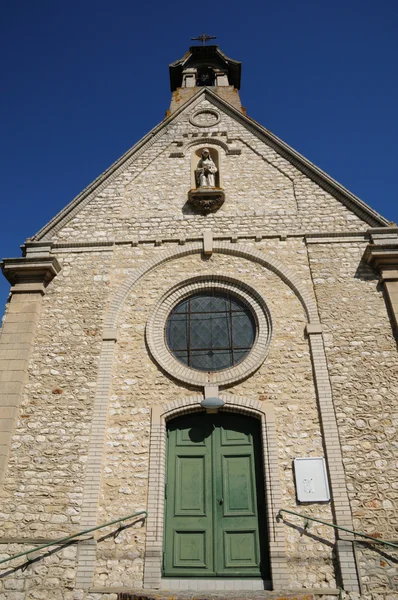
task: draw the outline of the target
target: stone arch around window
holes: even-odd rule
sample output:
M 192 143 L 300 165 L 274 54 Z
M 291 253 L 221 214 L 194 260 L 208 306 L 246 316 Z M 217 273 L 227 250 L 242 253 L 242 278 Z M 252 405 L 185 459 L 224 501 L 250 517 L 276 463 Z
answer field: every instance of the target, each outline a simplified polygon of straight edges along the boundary
M 182 280 L 176 284 L 162 296 L 149 317 L 146 329 L 146 336 L 149 349 L 153 357 L 162 368 L 176 379 L 197 387 L 202 387 L 210 383 L 219 386 L 228 385 L 246 378 L 259 368 L 266 357 L 272 334 L 272 323 L 270 314 L 265 301 L 261 294 L 250 286 L 240 281 L 226 276 L 214 274 L 210 276 L 201 276 Z M 209 372 L 196 370 L 183 364 L 175 358 L 167 346 L 165 340 L 165 330 L 166 322 L 171 310 L 182 300 L 200 291 L 217 291 L 233 294 L 250 308 L 256 321 L 256 336 L 252 349 L 242 362 L 225 370 Z
M 166 454 L 166 427 L 168 421 L 178 416 L 203 411 L 199 401 L 204 400 L 202 395 L 195 395 L 174 401 L 163 405 L 152 407 L 150 443 L 148 496 L 148 512 L 144 569 L 144 588 L 157 589 L 161 587 L 161 580 L 165 499 L 164 495 Z M 265 493 L 272 585 L 273 589 L 280 589 L 287 585 L 287 572 L 285 538 L 283 525 L 276 522 L 275 516 L 282 505 L 278 465 L 274 408 L 271 405 L 226 393 L 219 395 L 226 403 L 221 411 L 239 413 L 259 419 L 261 424 L 263 459 L 263 471 L 265 479 Z M 233 579 L 228 589 L 234 590 Z
M 273 272 L 283 280 L 292 290 L 299 300 L 308 319 L 309 323 L 314 324 L 319 323 L 319 317 L 314 299 L 297 275 L 275 257 L 241 244 L 232 244 L 228 242 L 220 241 L 214 243 L 213 253 L 228 254 L 256 263 Z M 135 270 L 122 284 L 110 303 L 104 326 L 104 339 L 115 339 L 115 330 L 120 312 L 127 297 L 139 280 L 152 270 L 169 261 L 203 252 L 203 242 L 194 242 L 180 247 L 170 247 Z
M 192 139 L 186 142 L 182 142 L 177 152 L 178 156 L 184 157 L 188 151 L 193 147 L 200 145 L 202 147 L 210 147 L 221 148 L 226 155 L 233 155 L 240 154 L 241 150 L 232 144 L 220 139 L 213 136 L 209 133 L 205 133 L 199 140 L 197 135 Z

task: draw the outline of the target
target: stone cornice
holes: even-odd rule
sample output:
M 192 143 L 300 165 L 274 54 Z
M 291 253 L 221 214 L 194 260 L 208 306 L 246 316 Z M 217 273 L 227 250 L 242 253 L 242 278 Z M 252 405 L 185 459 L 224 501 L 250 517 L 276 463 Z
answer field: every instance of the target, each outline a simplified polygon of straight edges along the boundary
M 36 292 L 45 293 L 45 288 L 59 272 L 61 270 L 61 266 L 55 257 L 36 257 L 25 257 L 4 259 L 0 264 L 3 274 L 12 286 L 11 292 Z
M 363 258 L 377 273 L 379 277 L 379 281 L 383 288 L 390 318 L 395 336 L 398 336 L 398 227 L 392 227 L 384 229 L 380 228 L 368 230 L 372 242 L 366 248 Z
M 384 270 L 398 269 L 398 227 L 390 227 L 388 228 L 373 228 L 368 231 L 371 242 L 367 247 L 364 256 L 364 260 L 378 272 L 380 273 Z
M 89 240 L 75 239 L 70 241 L 54 242 L 50 240 L 43 242 L 27 241 L 21 247 L 25 256 L 32 257 L 50 256 L 60 251 L 108 250 L 112 251 L 115 246 L 137 246 L 141 244 L 153 244 L 158 245 L 178 243 L 182 245 L 189 242 L 201 241 L 203 236 L 199 233 L 195 235 L 184 236 L 180 234 L 164 236 L 149 235 L 145 236 L 130 236 L 125 238 L 108 240 L 97 239 Z M 214 235 L 214 240 L 223 241 L 230 241 L 234 243 L 250 240 L 257 242 L 264 240 L 284 241 L 289 238 L 303 238 L 307 244 L 330 243 L 363 242 L 370 241 L 368 230 L 358 231 L 315 232 L 311 234 L 299 229 L 293 232 L 279 231 L 260 233 L 262 232 L 244 231 L 240 228 L 236 232 L 223 235 Z
M 367 247 L 364 254 L 364 260 L 386 279 L 384 275 L 383 271 L 388 270 L 398 270 L 398 227 L 389 227 L 387 228 L 374 228 L 369 230 L 368 232 L 371 242 Z
M 398 269 L 398 243 L 396 244 L 369 244 L 366 249 L 364 256 L 365 261 L 370 265 L 377 270 L 384 269 Z

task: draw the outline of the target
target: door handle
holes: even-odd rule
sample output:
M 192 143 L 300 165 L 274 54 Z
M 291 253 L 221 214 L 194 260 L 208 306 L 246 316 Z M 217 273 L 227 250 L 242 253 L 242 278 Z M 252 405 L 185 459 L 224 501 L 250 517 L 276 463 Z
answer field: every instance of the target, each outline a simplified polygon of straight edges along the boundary
M 220 506 L 223 505 L 224 500 L 223 499 L 222 497 L 219 501 L 219 504 Z

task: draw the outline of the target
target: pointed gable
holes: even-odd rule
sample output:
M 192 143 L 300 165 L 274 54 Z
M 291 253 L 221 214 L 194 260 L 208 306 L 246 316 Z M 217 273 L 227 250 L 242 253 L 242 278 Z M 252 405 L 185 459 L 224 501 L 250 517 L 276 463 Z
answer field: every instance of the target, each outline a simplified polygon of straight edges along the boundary
M 388 222 L 371 208 L 267 130 L 219 97 L 208 88 L 201 88 L 181 108 L 151 131 L 90 185 L 32 239 L 36 241 L 43 240 L 66 241 L 74 239 L 117 240 L 133 235 L 155 236 L 173 232 L 176 236 L 203 230 L 204 225 L 210 223 L 217 229 L 257 228 L 288 231 L 294 228 L 306 233 L 321 231 L 365 230 L 369 227 L 387 226 Z M 206 216 L 196 214 L 187 203 L 187 194 L 192 184 L 192 155 L 195 149 L 206 144 L 220 153 L 220 172 L 226 196 L 225 204 L 217 213 Z

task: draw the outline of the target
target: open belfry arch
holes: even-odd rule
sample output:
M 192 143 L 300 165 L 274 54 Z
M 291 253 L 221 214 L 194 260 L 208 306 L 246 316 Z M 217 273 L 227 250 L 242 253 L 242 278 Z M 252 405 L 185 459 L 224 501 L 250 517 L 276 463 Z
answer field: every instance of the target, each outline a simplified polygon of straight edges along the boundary
M 12 286 L 0 336 L 0 468 L 1 556 L 11 561 L 1 565 L 0 593 L 16 600 L 52 597 L 55 588 L 61 600 L 92 600 L 196 594 L 242 594 L 248 599 L 272 592 L 327 600 L 341 593 L 346 599 L 389 600 L 397 593 L 397 480 L 396 455 L 398 288 L 398 228 L 248 116 L 240 101 L 241 63 L 229 58 L 203 33 L 182 59 L 170 64 L 171 103 L 164 120 L 128 151 L 23 246 L 23 257 L 3 259 L 2 270 Z M 27 561 L 26 551 L 50 543 Z M 303 522 L 302 513 L 316 520 L 313 526 Z M 84 532 L 62 543 L 56 540 Z M 372 538 L 356 537 L 354 530 Z

